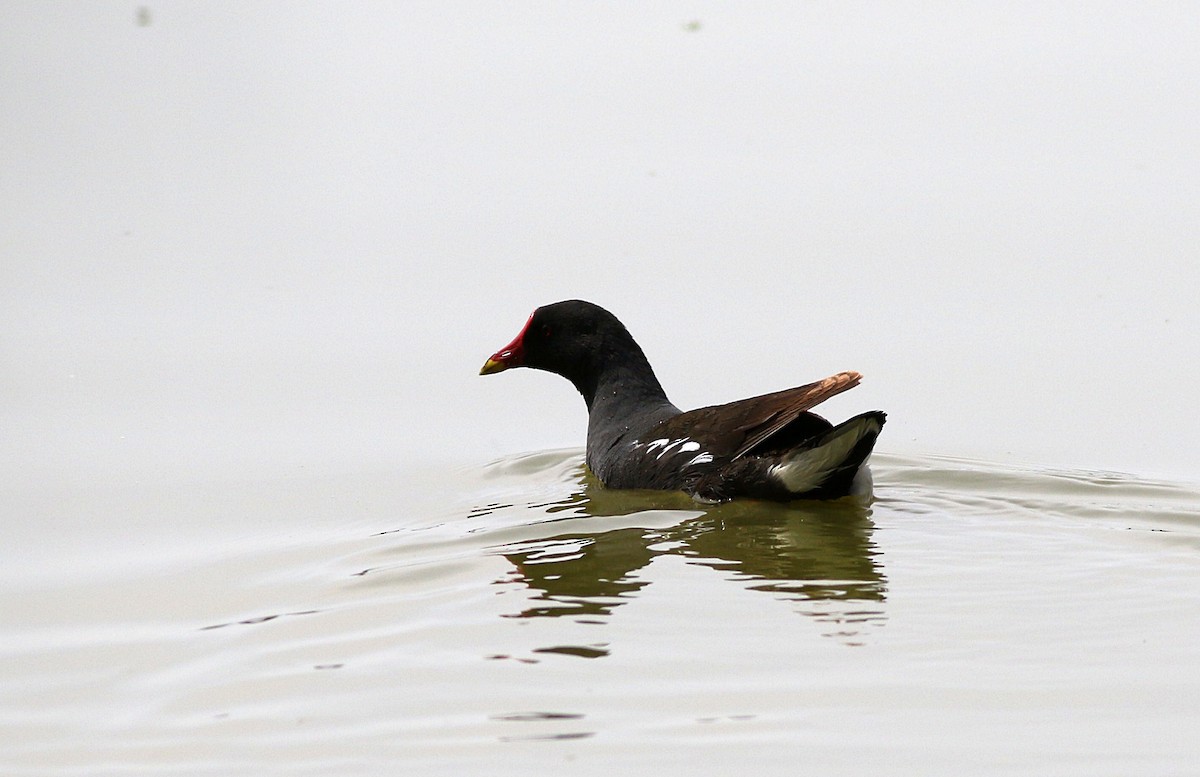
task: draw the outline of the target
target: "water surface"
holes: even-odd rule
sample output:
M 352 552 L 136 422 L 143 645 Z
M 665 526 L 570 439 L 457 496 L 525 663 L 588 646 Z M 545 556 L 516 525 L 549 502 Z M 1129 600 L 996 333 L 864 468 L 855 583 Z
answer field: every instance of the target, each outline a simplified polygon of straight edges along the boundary
M 124 774 L 604 774 L 635 767 L 692 773 L 963 774 L 1185 774 L 1196 764 L 1199 707 L 1200 495 L 1194 487 L 1101 473 L 1032 471 L 951 459 L 877 456 L 877 501 L 782 505 L 742 502 L 707 508 L 673 493 L 606 491 L 584 473 L 579 451 L 550 451 L 439 471 L 83 491 L 71 499 L 33 490 L 8 495 L 27 516 L 43 513 L 42 532 L 18 539 L 19 561 L 3 573 L 0 770 L 11 775 Z M 155 524 L 193 529 L 154 532 Z

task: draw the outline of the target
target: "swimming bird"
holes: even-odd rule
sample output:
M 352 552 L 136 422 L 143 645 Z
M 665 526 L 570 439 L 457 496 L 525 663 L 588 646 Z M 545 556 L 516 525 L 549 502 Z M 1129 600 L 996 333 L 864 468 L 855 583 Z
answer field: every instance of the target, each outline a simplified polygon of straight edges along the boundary
M 794 388 L 684 412 L 669 401 L 641 347 L 613 314 L 589 301 L 568 300 L 537 308 L 514 339 L 487 359 L 479 374 L 487 375 L 522 366 L 558 374 L 570 381 L 584 398 L 589 414 L 585 464 L 609 488 L 680 490 L 702 503 L 717 503 L 741 497 L 781 501 L 836 498 L 870 492 L 870 475 L 866 463 L 887 416 L 881 411 L 865 412 L 835 426 L 809 409 L 859 384 L 862 375 L 849 371 Z

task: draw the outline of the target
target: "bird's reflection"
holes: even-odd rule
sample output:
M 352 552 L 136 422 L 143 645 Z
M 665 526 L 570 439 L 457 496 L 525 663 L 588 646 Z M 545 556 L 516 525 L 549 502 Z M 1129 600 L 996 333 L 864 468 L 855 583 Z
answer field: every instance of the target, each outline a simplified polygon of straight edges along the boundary
M 883 622 L 886 583 L 871 536 L 870 507 L 852 500 L 782 504 L 740 500 L 713 507 L 701 507 L 683 494 L 617 491 L 604 488 L 589 474 L 580 474 L 578 488 L 567 498 L 540 508 L 560 519 L 619 516 L 655 511 L 660 526 L 662 515 L 680 515 L 679 522 L 666 528 L 630 527 L 627 520 L 615 528 L 601 519 L 581 530 L 577 521 L 571 521 L 575 530 L 504 545 L 495 549 L 513 564 L 513 571 L 499 583 L 525 585 L 534 595 L 527 607 L 509 616 L 516 618 L 572 617 L 582 622 L 601 621 L 653 583 L 652 576 L 634 575 L 660 555 L 675 554 L 724 574 L 727 579 L 792 602 L 795 609 L 828 624 L 826 633 L 848 644 L 860 643 L 866 629 Z M 539 525 L 549 531 L 557 521 Z

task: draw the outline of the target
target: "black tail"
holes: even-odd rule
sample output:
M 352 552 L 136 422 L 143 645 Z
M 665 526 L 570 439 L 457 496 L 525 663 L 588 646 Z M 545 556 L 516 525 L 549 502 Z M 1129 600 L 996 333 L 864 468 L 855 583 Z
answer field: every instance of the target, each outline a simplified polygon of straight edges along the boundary
M 872 451 L 877 438 L 886 420 L 886 414 L 881 411 L 871 411 L 854 417 L 832 428 L 806 444 L 783 464 L 780 479 L 796 497 L 823 499 L 839 498 L 850 494 L 858 471 Z

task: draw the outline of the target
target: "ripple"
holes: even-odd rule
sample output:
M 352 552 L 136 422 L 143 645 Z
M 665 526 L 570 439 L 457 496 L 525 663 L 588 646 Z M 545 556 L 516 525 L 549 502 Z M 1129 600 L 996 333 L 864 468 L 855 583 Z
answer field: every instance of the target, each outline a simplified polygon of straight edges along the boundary
M 779 504 L 747 501 L 702 507 L 681 494 L 606 490 L 584 470 L 579 450 L 515 456 L 459 472 L 457 485 L 433 500 L 422 490 L 411 500 L 382 476 L 369 510 L 349 512 L 344 526 L 288 535 L 274 513 L 251 543 L 241 533 L 162 558 L 125 553 L 100 575 L 29 578 L 6 601 L 2 722 L 21 743 L 4 767 L 36 762 L 44 773 L 214 772 L 204 752 L 243 752 L 259 771 L 297 772 L 303 764 L 351 764 L 363 750 L 406 758 L 400 743 L 424 742 L 437 757 L 498 743 L 570 741 L 580 748 L 639 741 L 654 749 L 697 747 L 710 733 L 778 744 L 802 731 L 857 742 L 863 719 L 893 737 L 938 748 L 932 729 L 962 731 L 976 715 L 987 721 L 976 730 L 1020 742 L 1066 724 L 1123 737 L 1114 720 L 1169 752 L 1168 733 L 1184 742 L 1195 716 L 1177 701 L 1200 691 L 1191 672 L 1197 658 L 1190 634 L 1199 591 L 1200 501 L 1193 487 L 1108 473 L 1049 471 L 938 457 L 877 456 L 875 501 Z M 359 477 L 345 486 L 341 505 L 372 483 Z M 62 749 L 63 731 L 80 744 L 104 740 L 113 746 Z M 1136 699 L 1139 717 L 1124 715 L 1128 699 Z M 1096 736 L 1090 746 L 1103 753 L 1109 739 Z M 288 510 L 300 501 L 289 482 Z M 258 495 L 255 510 L 277 503 Z

